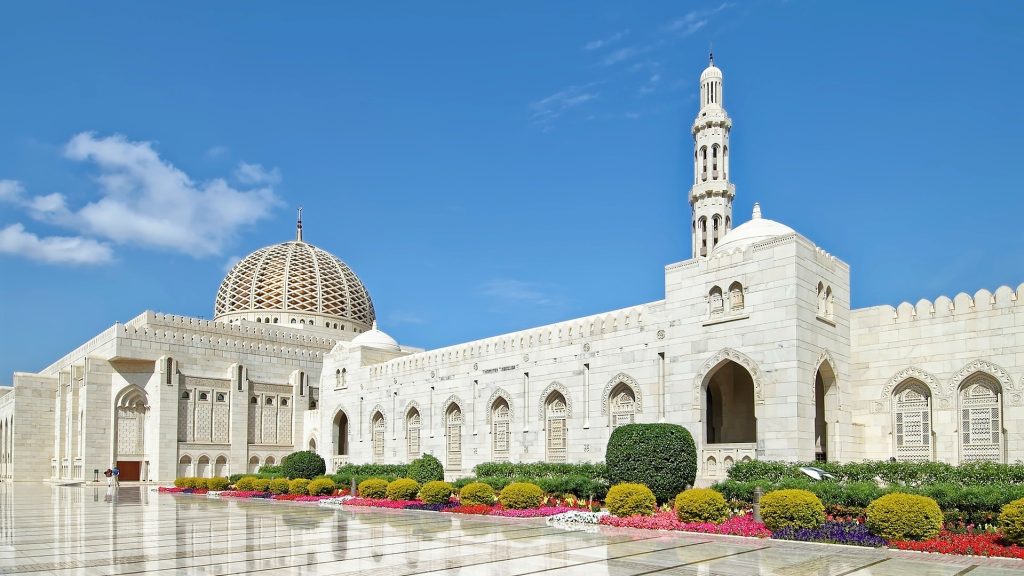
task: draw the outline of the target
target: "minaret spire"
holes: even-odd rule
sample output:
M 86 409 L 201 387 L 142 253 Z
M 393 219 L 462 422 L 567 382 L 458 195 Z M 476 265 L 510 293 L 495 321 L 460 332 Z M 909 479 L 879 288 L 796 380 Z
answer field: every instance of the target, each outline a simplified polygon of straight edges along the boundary
M 732 227 L 732 203 L 735 193 L 734 185 L 729 181 L 730 144 L 731 121 L 723 106 L 723 73 L 714 63 L 713 50 L 709 48 L 709 65 L 700 76 L 700 108 L 691 129 L 694 140 L 694 183 L 688 196 L 692 211 L 692 238 L 694 258 L 707 258 Z
M 296 234 L 296 242 L 303 242 L 302 223 L 302 212 L 303 208 L 300 206 L 298 209 L 297 227 Z

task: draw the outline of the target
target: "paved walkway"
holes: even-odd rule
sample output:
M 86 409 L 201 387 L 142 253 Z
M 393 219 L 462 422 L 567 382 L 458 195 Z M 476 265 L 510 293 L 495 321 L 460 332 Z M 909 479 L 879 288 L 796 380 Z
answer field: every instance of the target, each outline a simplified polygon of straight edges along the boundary
M 524 520 L 376 509 L 329 509 L 303 504 L 224 500 L 158 494 L 136 486 L 123 486 L 113 494 L 102 486 L 0 485 L 0 574 L 110 575 L 115 574 L 361 574 L 387 576 L 420 574 L 511 575 L 544 573 L 589 576 L 658 574 L 827 576 L 854 575 L 951 575 L 992 576 L 1024 573 L 1024 561 L 938 556 L 845 547 L 687 534 L 591 527 L 589 531 L 569 531 L 545 526 L 543 520 Z

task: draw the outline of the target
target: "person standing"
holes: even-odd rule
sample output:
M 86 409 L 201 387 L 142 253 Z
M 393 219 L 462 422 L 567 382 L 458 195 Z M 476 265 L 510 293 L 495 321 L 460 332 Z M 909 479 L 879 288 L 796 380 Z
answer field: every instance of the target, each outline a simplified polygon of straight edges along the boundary
M 120 486 L 119 485 L 119 469 L 116 464 L 115 464 L 112 469 L 113 485 L 116 487 Z
M 113 473 L 112 469 L 108 468 L 108 469 L 104 471 L 104 476 L 106 477 L 107 481 L 108 487 L 112 487 L 113 477 Z

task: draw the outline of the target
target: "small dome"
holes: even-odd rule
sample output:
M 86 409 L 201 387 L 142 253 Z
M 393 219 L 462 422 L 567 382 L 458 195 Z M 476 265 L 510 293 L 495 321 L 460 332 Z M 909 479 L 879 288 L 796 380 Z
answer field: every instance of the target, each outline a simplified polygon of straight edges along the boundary
M 711 64 L 701 73 L 700 81 L 703 82 L 708 79 L 713 78 L 722 79 L 723 75 L 721 70 L 713 64 Z
M 759 204 L 755 203 L 751 220 L 729 231 L 714 249 L 713 253 L 723 252 L 739 248 L 744 248 L 758 242 L 795 233 L 794 229 L 775 221 L 762 218 Z
M 400 351 L 401 349 L 396 340 L 384 332 L 378 329 L 376 321 L 374 321 L 370 330 L 360 334 L 351 340 L 351 346 L 361 346 L 390 351 Z

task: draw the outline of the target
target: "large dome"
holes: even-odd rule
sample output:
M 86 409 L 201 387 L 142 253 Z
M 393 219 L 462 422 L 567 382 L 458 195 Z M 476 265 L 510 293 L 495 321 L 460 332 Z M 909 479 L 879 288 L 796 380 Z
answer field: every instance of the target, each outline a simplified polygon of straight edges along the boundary
M 372 301 L 363 284 L 351 269 L 337 257 L 304 241 L 300 239 L 258 249 L 234 265 L 223 280 L 216 297 L 214 314 L 215 320 L 231 322 L 244 319 L 256 322 L 311 325 L 350 332 L 363 332 L 373 324 L 375 317 Z
M 712 253 L 724 253 L 739 249 L 743 249 L 758 242 L 796 233 L 791 227 L 769 219 L 762 218 L 759 204 L 755 203 L 751 220 L 729 231 L 715 247 Z

